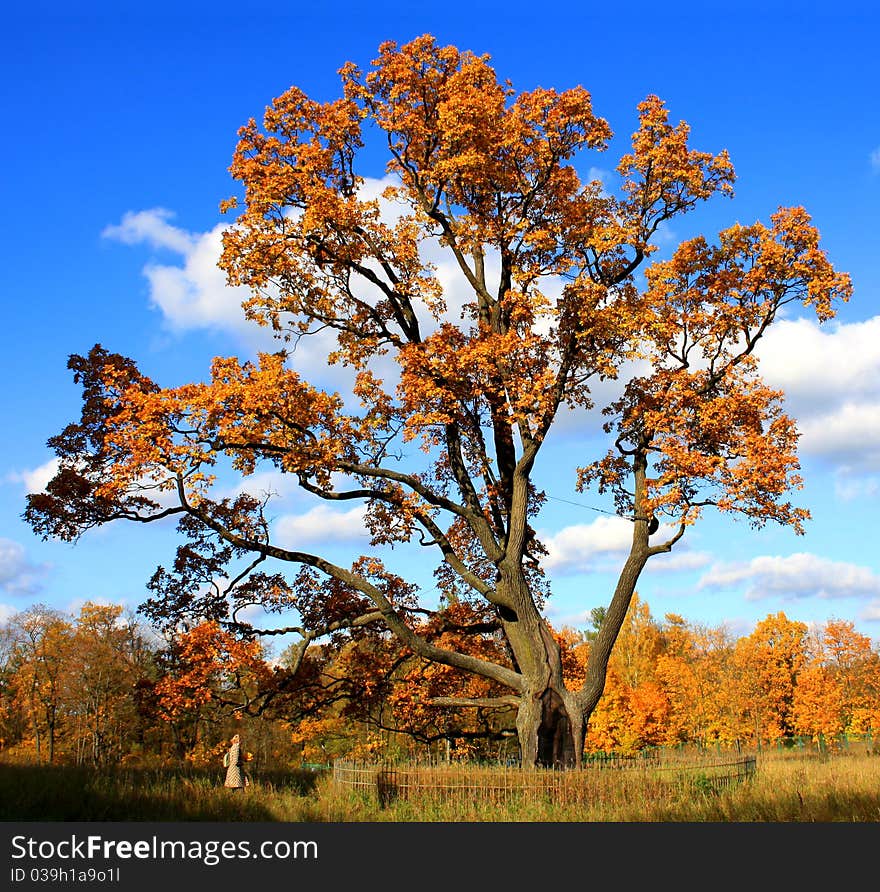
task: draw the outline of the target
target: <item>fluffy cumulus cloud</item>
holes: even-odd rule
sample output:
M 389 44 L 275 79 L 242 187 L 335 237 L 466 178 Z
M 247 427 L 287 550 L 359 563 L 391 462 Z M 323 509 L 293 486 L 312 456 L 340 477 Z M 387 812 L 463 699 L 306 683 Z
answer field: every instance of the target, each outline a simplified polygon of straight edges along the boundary
M 810 319 L 781 320 L 768 329 L 758 349 L 763 375 L 771 385 L 782 387 L 798 408 L 813 410 L 833 408 L 844 394 L 852 399 L 876 398 L 880 393 L 880 381 L 877 374 L 880 369 L 880 315 L 863 321 L 850 323 L 829 322 L 822 325 Z
M 347 511 L 339 511 L 320 504 L 303 514 L 293 515 L 284 515 L 277 520 L 274 527 L 275 543 L 287 549 L 295 550 L 318 543 L 323 544 L 363 541 L 368 541 L 369 535 L 364 522 L 364 507 L 357 507 Z
M 810 454 L 821 457 L 833 464 L 837 471 L 845 476 L 860 472 L 874 473 L 880 471 L 880 403 L 864 403 L 844 402 L 836 409 L 826 414 L 806 418 L 798 424 L 802 434 L 802 449 Z
M 782 320 L 769 330 L 759 348 L 762 374 L 769 385 L 784 390 L 789 411 L 797 420 L 801 433 L 800 450 L 803 455 L 822 459 L 842 475 L 880 472 L 880 357 L 880 315 L 860 322 L 819 325 L 810 320 Z
M 746 597 L 752 601 L 772 597 L 781 597 L 785 599 L 806 598 L 880 598 L 880 576 L 868 567 L 825 558 L 809 553 L 797 553 L 787 556 L 758 556 L 746 562 L 715 563 L 701 578 L 698 585 L 703 589 L 739 589 L 745 587 Z
M 107 226 L 102 234 L 104 237 L 114 239 L 128 245 L 145 244 L 158 249 L 165 249 L 184 255 L 189 254 L 201 238 L 169 223 L 174 216 L 173 212 L 164 208 L 154 208 L 137 212 L 127 212 L 119 224 Z
M 8 478 L 11 482 L 22 483 L 27 493 L 38 493 L 43 491 L 50 480 L 54 477 L 58 470 L 59 464 L 58 458 L 53 458 L 35 468 L 11 473 Z
M 559 572 L 573 572 L 586 569 L 595 564 L 597 559 L 620 555 L 624 553 L 631 539 L 632 529 L 630 523 L 621 518 L 599 516 L 590 524 L 575 524 L 564 528 L 553 534 L 544 534 L 540 537 L 548 552 L 543 564 L 547 569 Z
M 231 336 L 249 353 L 278 350 L 280 345 L 270 330 L 247 320 L 241 305 L 249 297 L 249 290 L 241 286 L 228 286 L 225 274 L 218 265 L 222 250 L 222 234 L 228 224 L 219 224 L 205 232 L 190 232 L 172 224 L 174 213 L 164 207 L 125 213 L 119 224 L 106 227 L 102 234 L 105 238 L 129 245 L 144 245 L 156 251 L 179 256 L 170 262 L 151 261 L 144 266 L 143 273 L 149 284 L 150 303 L 158 310 L 167 329 L 176 335 L 199 330 L 220 332 Z M 299 341 L 295 346 L 298 368 L 319 383 L 335 388 L 343 387 L 350 377 L 348 370 L 327 368 L 326 356 L 334 348 L 333 333 L 326 330 Z
M 43 492 L 49 481 L 54 477 L 58 470 L 60 462 L 57 458 L 53 458 L 38 467 L 10 474 L 7 479 L 13 482 L 21 483 L 27 493 L 36 493 Z M 138 492 L 154 501 L 164 508 L 175 507 L 179 504 L 175 489 L 159 489 L 159 481 L 151 478 L 141 477 L 135 482 Z M 163 479 L 172 480 L 170 474 Z
M 128 245 L 145 245 L 153 249 L 179 255 L 181 261 L 176 264 L 149 262 L 143 271 L 150 285 L 150 299 L 172 330 L 179 331 L 196 328 L 216 328 L 240 332 L 246 327 L 241 305 L 248 295 L 247 288 L 227 286 L 225 274 L 217 265 L 222 249 L 223 223 L 206 232 L 192 233 L 172 224 L 173 212 L 162 207 L 125 214 L 119 224 L 106 227 L 101 235 Z
M 35 564 L 28 557 L 25 549 L 20 543 L 0 537 L 0 590 L 13 595 L 29 596 L 38 592 L 42 589 L 45 576 L 49 568 L 47 564 Z
M 606 569 L 619 569 L 620 563 L 630 548 L 632 537 L 632 523 L 621 517 L 599 516 L 592 523 L 567 526 L 555 533 L 542 533 L 538 535 L 548 552 L 543 565 L 550 572 L 562 575 Z M 670 571 L 695 569 L 706 565 L 710 559 L 704 553 L 688 551 L 685 545 L 678 545 L 671 553 L 660 555 L 651 560 L 650 570 Z M 672 528 L 662 526 L 651 539 L 652 544 L 660 543 L 673 534 Z
M 155 251 L 178 255 L 175 262 L 150 261 L 142 270 L 149 283 L 151 303 L 160 311 L 167 326 L 177 333 L 197 329 L 212 329 L 225 331 L 265 347 L 274 342 L 268 332 L 246 320 L 241 305 L 249 297 L 249 290 L 242 286 L 228 286 L 225 273 L 218 265 L 222 252 L 222 234 L 230 224 L 222 222 L 206 232 L 191 232 L 173 224 L 175 213 L 165 207 L 126 212 L 119 223 L 104 227 L 102 237 L 128 245 L 143 245 Z M 379 199 L 383 219 L 392 225 L 403 209 L 381 198 L 382 191 L 392 183 L 391 178 L 377 179 L 367 178 L 361 190 L 363 200 Z M 332 333 L 326 332 L 301 341 L 298 348 L 309 357 L 324 359 L 331 348 Z

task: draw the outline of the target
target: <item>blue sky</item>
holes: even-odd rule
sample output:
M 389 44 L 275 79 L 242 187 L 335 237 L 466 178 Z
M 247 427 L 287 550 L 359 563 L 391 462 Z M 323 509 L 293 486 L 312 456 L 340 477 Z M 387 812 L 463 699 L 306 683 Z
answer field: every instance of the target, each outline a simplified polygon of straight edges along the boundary
M 235 190 L 227 170 L 239 127 L 293 83 L 320 100 L 338 95 L 337 69 L 348 59 L 366 67 L 386 38 L 404 42 L 423 33 L 491 57 L 498 73 L 519 88 L 585 86 L 616 134 L 609 151 L 588 161 L 613 186 L 613 170 L 635 124 L 635 105 L 650 92 L 666 100 L 673 119 L 689 121 L 695 148 L 729 151 L 738 175 L 735 199 L 717 199 L 671 227 L 666 242 L 768 217 L 780 205 L 803 204 L 812 215 L 832 262 L 852 275 L 856 293 L 835 322 L 822 328 L 792 315 L 769 337 L 761 356 L 766 378 L 784 389 L 802 431 L 803 503 L 814 513 L 805 536 L 769 527 L 757 532 L 728 518 L 709 517 L 691 532 L 681 553 L 652 562 L 638 589 L 656 617 L 674 612 L 697 624 L 727 624 L 739 635 L 775 611 L 808 623 L 841 618 L 880 641 L 880 550 L 875 546 L 880 475 L 880 113 L 876 52 L 880 15 L 867 4 L 689 4 L 483 3 L 450 1 L 427 8 L 405 3 L 316 3 L 303 13 L 296 4 L 151 4 L 148 9 L 92 2 L 85 12 L 42 1 L 8 13 L 2 69 L 4 138 L 0 146 L 6 212 L 2 215 L 4 435 L 0 440 L 0 619 L 37 601 L 70 611 L 87 599 L 137 606 L 153 568 L 173 557 L 173 528 L 112 527 L 88 534 L 75 545 L 38 540 L 21 519 L 26 490 L 43 484 L 51 455 L 45 440 L 78 415 L 79 394 L 65 367 L 68 354 L 86 352 L 95 342 L 136 359 L 144 371 L 166 386 L 204 378 L 213 354 L 251 355 L 261 342 L 243 325 L 215 264 L 220 225 L 219 202 Z M 582 626 L 590 609 L 608 602 L 627 524 L 590 508 L 608 504 L 574 491 L 574 453 L 588 445 L 583 431 L 568 423 L 539 479 L 552 497 L 537 525 L 551 547 L 552 621 Z M 335 557 L 363 552 L 357 516 L 310 512 L 309 504 L 293 495 L 278 504 L 284 534 L 326 538 Z M 382 178 L 379 157 L 369 175 Z

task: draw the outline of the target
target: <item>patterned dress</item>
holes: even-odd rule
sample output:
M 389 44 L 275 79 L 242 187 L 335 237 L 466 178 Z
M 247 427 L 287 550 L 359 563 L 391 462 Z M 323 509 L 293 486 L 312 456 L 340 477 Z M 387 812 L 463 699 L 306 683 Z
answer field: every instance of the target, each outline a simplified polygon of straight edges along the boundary
M 247 778 L 241 764 L 242 758 L 239 740 L 232 743 L 229 750 L 224 756 L 223 764 L 227 769 L 224 786 L 228 788 L 237 789 L 244 788 L 247 784 Z

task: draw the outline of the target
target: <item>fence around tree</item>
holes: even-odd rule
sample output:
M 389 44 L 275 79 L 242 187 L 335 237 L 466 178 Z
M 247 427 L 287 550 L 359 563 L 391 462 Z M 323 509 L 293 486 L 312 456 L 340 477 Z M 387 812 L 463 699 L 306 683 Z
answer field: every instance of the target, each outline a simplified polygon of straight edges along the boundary
M 375 763 L 339 760 L 332 764 L 333 786 L 359 794 L 386 806 L 397 800 L 461 801 L 466 800 L 505 804 L 517 800 L 542 800 L 562 804 L 574 804 L 591 800 L 614 783 L 614 776 L 642 785 L 644 789 L 683 789 L 717 793 L 747 781 L 756 773 L 757 762 L 753 755 L 738 758 L 716 759 L 702 758 L 662 763 L 656 758 L 607 759 L 586 764 L 582 770 L 523 769 L 509 766 L 493 766 L 462 763 L 417 764 Z

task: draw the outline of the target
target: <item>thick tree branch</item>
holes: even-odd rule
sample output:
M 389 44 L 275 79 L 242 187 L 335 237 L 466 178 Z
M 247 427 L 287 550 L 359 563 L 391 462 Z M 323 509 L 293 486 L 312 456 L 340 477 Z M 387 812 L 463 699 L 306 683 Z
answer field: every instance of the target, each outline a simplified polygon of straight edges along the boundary
M 433 645 L 414 633 L 383 593 L 365 578 L 316 555 L 282 548 L 248 538 L 230 530 L 201 507 L 188 504 L 185 492 L 180 484 L 179 498 L 188 511 L 223 539 L 240 549 L 257 552 L 283 561 L 302 564 L 319 570 L 367 596 L 375 603 L 384 622 L 397 637 L 417 655 L 429 660 L 469 671 L 498 682 L 517 691 L 521 690 L 523 682 L 521 675 L 509 669 L 472 656 L 451 651 Z

